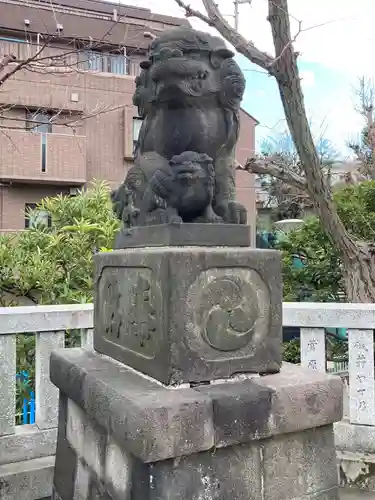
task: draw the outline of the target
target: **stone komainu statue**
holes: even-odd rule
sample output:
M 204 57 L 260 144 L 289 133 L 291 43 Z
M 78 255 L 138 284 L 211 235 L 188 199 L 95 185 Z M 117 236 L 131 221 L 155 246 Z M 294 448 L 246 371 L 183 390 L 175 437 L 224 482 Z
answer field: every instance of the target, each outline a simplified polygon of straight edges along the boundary
M 130 169 L 124 182 L 112 195 L 115 211 L 127 227 L 175 221 L 186 222 L 207 222 L 246 223 L 246 209 L 235 201 L 235 180 L 234 155 L 239 133 L 239 110 L 245 87 L 245 79 L 231 52 L 220 38 L 185 27 L 166 29 L 149 47 L 149 58 L 141 63 L 142 72 L 136 80 L 136 89 L 133 100 L 143 121 L 135 153 L 134 166 Z

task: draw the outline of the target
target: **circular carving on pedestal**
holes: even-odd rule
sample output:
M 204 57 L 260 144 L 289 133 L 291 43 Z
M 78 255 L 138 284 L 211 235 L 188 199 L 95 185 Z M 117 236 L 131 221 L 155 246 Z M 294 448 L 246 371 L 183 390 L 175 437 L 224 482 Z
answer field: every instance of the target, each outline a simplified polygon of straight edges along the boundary
M 210 346 L 221 351 L 230 351 L 239 349 L 244 347 L 249 343 L 259 311 L 256 296 L 250 286 L 240 278 L 236 276 L 229 275 L 222 278 L 217 278 L 210 282 L 202 291 L 202 296 L 203 302 L 207 304 L 207 309 L 203 315 L 203 337 Z
M 186 311 L 188 318 L 189 343 L 194 350 L 198 350 L 205 357 L 216 351 L 218 356 L 219 352 L 236 352 L 236 357 L 243 355 L 249 356 L 263 340 L 268 331 L 270 300 L 268 287 L 258 272 L 251 268 L 212 268 L 202 272 L 190 286 L 187 294 Z

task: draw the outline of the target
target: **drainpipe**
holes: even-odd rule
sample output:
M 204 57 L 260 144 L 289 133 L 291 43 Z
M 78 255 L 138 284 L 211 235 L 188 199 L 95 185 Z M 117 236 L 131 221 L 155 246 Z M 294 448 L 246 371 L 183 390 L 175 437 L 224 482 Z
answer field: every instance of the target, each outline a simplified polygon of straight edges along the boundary
M 40 48 L 40 41 L 41 35 L 39 32 L 37 35 L 37 45 L 36 49 L 37 53 L 39 52 Z
M 3 225 L 4 201 L 4 197 L 3 188 L 4 190 L 3 184 L 0 183 L 0 227 L 1 231 L 3 229 Z

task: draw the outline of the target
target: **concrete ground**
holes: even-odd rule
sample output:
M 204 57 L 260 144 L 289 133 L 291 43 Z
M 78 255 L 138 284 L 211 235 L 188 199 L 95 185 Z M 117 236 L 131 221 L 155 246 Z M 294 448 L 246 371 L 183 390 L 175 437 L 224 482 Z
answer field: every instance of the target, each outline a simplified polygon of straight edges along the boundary
M 375 493 L 371 493 L 363 492 L 359 490 L 355 489 L 354 490 L 350 489 L 342 489 L 340 493 L 340 500 L 371 500 L 369 499 L 375 500 Z

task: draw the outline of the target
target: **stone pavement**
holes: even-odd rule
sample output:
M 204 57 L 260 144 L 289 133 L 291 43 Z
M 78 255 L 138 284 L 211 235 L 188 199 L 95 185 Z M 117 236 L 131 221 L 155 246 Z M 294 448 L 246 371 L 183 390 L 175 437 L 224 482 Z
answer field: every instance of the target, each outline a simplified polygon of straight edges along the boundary
M 340 499 L 343 500 L 371 500 L 369 499 L 375 500 L 375 492 L 373 493 L 364 492 L 356 489 L 342 489 L 340 493 Z

